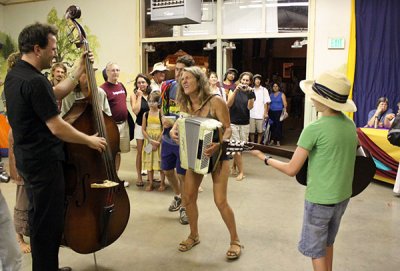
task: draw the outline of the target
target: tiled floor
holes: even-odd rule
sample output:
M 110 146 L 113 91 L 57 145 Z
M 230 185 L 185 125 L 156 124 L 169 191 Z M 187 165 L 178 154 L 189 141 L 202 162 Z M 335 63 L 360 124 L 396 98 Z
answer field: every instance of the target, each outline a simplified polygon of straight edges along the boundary
M 134 185 L 127 188 L 131 206 L 131 216 L 125 232 L 115 243 L 96 253 L 98 270 L 108 271 L 115 270 L 163 271 L 196 270 L 218 271 L 225 270 L 263 270 L 275 271 L 312 270 L 310 260 L 300 254 L 297 250 L 303 211 L 304 187 L 297 184 L 294 178 L 287 177 L 271 167 L 264 166 L 262 162 L 244 153 L 246 179 L 238 183 L 233 177 L 229 181 L 229 201 L 235 213 L 239 234 L 244 248 L 242 256 L 238 261 L 232 262 L 225 261 L 225 254 L 229 244 L 228 232 L 213 201 L 211 180 L 209 176 L 204 179 L 202 186 L 204 190 L 199 197 L 199 207 L 200 215 L 199 222 L 201 243 L 188 252 L 182 253 L 177 250 L 178 245 L 188 234 L 188 227 L 178 223 L 178 212 L 172 213 L 167 210 L 173 196 L 171 187 L 164 192 L 153 191 L 148 193 Z M 398 271 L 400 264 L 400 198 L 394 197 L 390 186 L 379 183 L 372 183 L 362 194 L 352 199 L 342 221 L 342 225 L 335 244 L 334 271 Z M 67 248 L 61 248 L 59 256 L 61 266 L 68 265 L 75 270 L 86 271 L 95 270 L 93 255 L 84 255 L 78 254 Z M 135 175 L 134 164 L 135 148 L 131 152 L 123 155 L 122 165 L 119 174 L 121 179 L 134 183 Z M 11 210 L 15 201 L 15 184 L 0 184 Z M 23 271 L 31 270 L 30 254 L 26 254 L 23 261 Z

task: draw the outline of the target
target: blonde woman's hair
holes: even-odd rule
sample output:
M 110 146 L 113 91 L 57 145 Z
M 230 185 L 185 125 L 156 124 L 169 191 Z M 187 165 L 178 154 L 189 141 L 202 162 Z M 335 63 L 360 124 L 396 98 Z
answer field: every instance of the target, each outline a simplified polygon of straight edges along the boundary
M 10 54 L 7 59 L 7 65 L 8 71 L 12 69 L 15 65 L 17 61 L 21 59 L 21 53 L 19 52 L 14 52 Z
M 188 72 L 192 74 L 195 78 L 197 83 L 197 90 L 196 88 L 201 105 L 211 94 L 208 79 L 205 73 L 199 67 L 195 66 L 191 67 L 185 67 L 183 71 L 184 72 Z M 189 96 L 185 94 L 183 89 L 182 86 L 182 80 L 180 80 L 178 85 L 177 94 L 177 101 L 180 107 L 181 111 L 189 113 L 191 108 L 191 104 Z

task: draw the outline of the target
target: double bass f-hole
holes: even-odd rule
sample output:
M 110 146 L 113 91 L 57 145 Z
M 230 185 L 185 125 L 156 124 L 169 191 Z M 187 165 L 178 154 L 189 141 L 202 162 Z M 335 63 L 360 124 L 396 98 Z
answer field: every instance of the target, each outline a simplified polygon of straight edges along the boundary
M 84 145 L 65 143 L 66 155 L 65 178 L 67 190 L 67 203 L 64 232 L 64 243 L 78 253 L 92 253 L 109 245 L 119 238 L 128 223 L 130 210 L 130 203 L 122 181 L 118 177 L 115 165 L 115 157 L 119 150 L 119 133 L 118 128 L 113 119 L 102 112 L 102 102 L 99 95 L 92 63 L 86 54 L 84 61 L 87 79 L 89 96 L 82 102 L 76 102 L 63 118 L 78 130 L 89 135 L 97 134 L 107 140 L 106 150 L 101 153 Z M 69 26 L 68 36 L 70 41 L 85 52 L 89 52 L 90 48 L 83 27 L 76 21 L 81 15 L 81 10 L 76 6 L 72 6 L 67 9 L 65 17 Z

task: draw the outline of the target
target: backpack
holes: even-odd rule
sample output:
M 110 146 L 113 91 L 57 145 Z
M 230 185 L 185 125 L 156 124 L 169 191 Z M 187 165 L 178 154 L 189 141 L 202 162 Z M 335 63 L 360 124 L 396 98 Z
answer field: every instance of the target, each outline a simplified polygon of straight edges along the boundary
M 397 114 L 393 121 L 391 126 L 388 132 L 387 140 L 393 145 L 398 146 L 400 146 L 400 114 Z
M 168 80 L 163 83 L 161 87 L 161 108 L 163 115 L 169 115 L 169 92 L 171 88 L 174 81 L 175 80 Z
M 146 125 L 147 127 L 148 121 L 149 111 L 148 111 L 144 113 L 145 115 Z M 161 110 L 159 110 L 159 117 L 160 123 L 162 126 L 162 119 Z

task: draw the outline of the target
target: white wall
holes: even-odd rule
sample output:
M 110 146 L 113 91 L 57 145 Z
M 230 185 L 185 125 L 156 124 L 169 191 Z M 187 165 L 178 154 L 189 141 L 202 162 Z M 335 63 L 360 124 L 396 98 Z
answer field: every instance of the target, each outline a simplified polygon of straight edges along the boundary
M 310 32 L 309 37 L 307 56 L 307 79 L 317 78 L 322 72 L 329 70 L 336 70 L 346 74 L 347 70 L 347 62 L 349 45 L 351 14 L 351 0 L 310 0 L 309 27 Z M 334 37 L 343 37 L 345 40 L 345 49 L 328 49 L 328 39 Z M 315 119 L 316 115 L 310 101 L 306 99 L 304 122 L 306 124 Z
M 13 39 L 17 40 L 19 32 L 27 25 L 37 21 L 42 22 L 46 22 L 47 13 L 55 6 L 59 17 L 63 16 L 67 8 L 73 4 L 77 5 L 81 8 L 82 14 L 80 22 L 90 28 L 91 34 L 97 36 L 100 46 L 97 50 L 98 56 L 95 65 L 101 68 L 105 66 L 107 62 L 111 61 L 116 62 L 120 65 L 121 71 L 121 81 L 126 82 L 134 77 L 139 71 L 139 31 L 138 6 L 137 1 L 125 0 L 118 0 L 118 6 L 115 1 L 101 0 L 51 0 L 40 2 L 5 6 L 0 14 L 6 23 L 2 25 L 0 19 L 0 30 L 10 34 Z M 131 90 L 133 86 L 131 85 L 126 86 Z
M 349 45 L 351 13 L 351 0 L 337 0 L 333 1 L 327 0 L 316 0 L 316 6 L 314 40 L 314 75 L 318 75 L 317 76 L 328 69 L 341 69 L 343 65 L 347 65 L 347 61 Z M 345 49 L 328 49 L 327 47 L 329 37 L 343 37 L 345 40 Z

